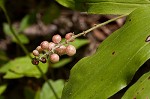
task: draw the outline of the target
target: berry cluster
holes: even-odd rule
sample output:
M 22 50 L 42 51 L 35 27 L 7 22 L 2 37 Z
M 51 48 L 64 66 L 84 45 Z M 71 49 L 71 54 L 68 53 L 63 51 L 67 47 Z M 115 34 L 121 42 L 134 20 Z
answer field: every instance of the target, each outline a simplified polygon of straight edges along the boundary
M 65 37 L 66 41 L 62 43 L 60 43 L 62 39 L 60 35 L 57 35 L 59 34 L 53 36 L 52 38 L 52 42 L 45 41 L 41 42 L 40 46 L 38 46 L 34 51 L 33 49 L 33 54 L 35 57 L 34 59 L 33 57 L 32 64 L 37 65 L 39 64 L 39 61 L 43 63 L 46 63 L 47 59 L 49 58 L 52 63 L 55 63 L 59 61 L 59 56 L 66 54 L 69 56 L 73 56 L 76 52 L 76 48 L 72 45 L 69 44 L 69 42 L 73 42 L 74 40 L 73 36 L 75 35 L 73 33 L 69 33 L 65 35 Z

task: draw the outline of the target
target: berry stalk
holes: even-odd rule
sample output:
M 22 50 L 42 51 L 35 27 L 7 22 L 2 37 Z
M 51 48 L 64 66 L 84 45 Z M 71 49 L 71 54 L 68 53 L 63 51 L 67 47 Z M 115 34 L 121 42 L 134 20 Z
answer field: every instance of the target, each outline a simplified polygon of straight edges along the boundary
M 98 24 L 89 29 L 78 34 L 73 36 L 72 39 L 74 39 L 80 36 L 85 35 L 93 30 L 105 25 L 114 21 L 116 21 L 116 20 L 126 16 L 127 15 L 121 15 L 117 17 L 109 20 L 100 24 Z M 71 39 L 70 38 L 70 40 L 71 40 Z
M 119 16 L 115 18 L 109 20 L 100 24 L 98 24 L 87 30 L 80 33 L 76 35 L 73 34 L 75 33 L 67 33 L 65 36 L 66 41 L 61 43 L 60 43 L 62 38 L 61 38 L 60 34 L 59 36 L 58 34 L 53 36 L 52 39 L 53 42 L 51 42 L 48 44 L 48 41 L 44 41 L 40 44 L 41 46 L 41 48 L 43 48 L 43 52 L 44 50 L 45 52 L 43 55 L 39 56 L 37 54 L 38 52 L 34 50 L 33 53 L 33 54 L 35 57 L 38 56 L 36 59 L 40 61 L 41 61 L 41 58 L 46 57 L 50 56 L 50 57 L 49 57 L 51 62 L 54 63 L 59 61 L 58 57 L 59 58 L 58 54 L 59 55 L 67 54 L 69 56 L 73 56 L 76 52 L 76 48 L 74 46 L 70 45 L 66 46 L 68 47 L 63 46 L 70 43 L 68 42 L 73 42 L 75 39 L 76 38 L 80 36 L 85 35 L 95 29 L 105 25 L 116 20 L 125 16 L 127 15 L 122 15 L 120 16 Z M 54 60 L 56 60 L 56 56 L 55 58 L 51 57 L 51 54 L 53 56 L 52 54 L 55 54 L 55 57 L 57 53 L 57 61 Z M 46 45 L 42 47 L 42 43 L 43 44 L 45 42 L 47 42 L 47 44 L 44 44 Z M 47 50 L 44 48 L 49 48 L 49 50 Z M 39 50 L 38 50 L 39 52 L 41 51 Z

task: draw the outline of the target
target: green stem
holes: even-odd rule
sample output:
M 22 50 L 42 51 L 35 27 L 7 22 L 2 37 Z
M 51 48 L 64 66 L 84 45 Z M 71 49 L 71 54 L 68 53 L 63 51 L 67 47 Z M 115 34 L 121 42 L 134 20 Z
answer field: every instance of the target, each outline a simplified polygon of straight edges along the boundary
M 5 9 L 4 7 L 3 9 L 4 13 L 8 22 L 10 30 L 11 30 L 11 32 L 18 42 L 17 42 L 21 47 L 27 56 L 28 55 L 32 60 L 32 58 L 28 51 L 25 47 L 21 42 L 17 35 L 16 34 L 13 28 L 9 17 L 6 10 Z
M 16 39 L 18 42 L 17 42 L 23 50 L 24 51 L 27 56 L 28 54 L 28 56 L 31 60 L 32 58 L 30 54 L 26 48 L 21 42 L 21 41 L 16 34 L 16 33 L 13 28 L 12 25 L 11 21 L 7 13 L 7 10 L 3 7 L 1 7 L 5 15 L 9 25 L 9 27 L 13 35 Z M 59 99 L 58 96 L 55 91 L 52 85 L 48 80 L 47 76 L 46 76 L 38 65 L 36 65 L 37 68 L 41 74 L 43 78 L 47 83 L 55 96 L 56 99 Z
M 83 35 L 85 35 L 93 30 L 105 25 L 116 20 L 126 16 L 127 15 L 121 15 L 117 17 L 109 20 L 100 24 L 98 24 L 89 29 L 78 34 L 73 36 L 73 38 L 71 40 Z
M 47 83 L 50 88 L 55 96 L 56 99 L 60 99 L 59 98 L 52 85 L 50 82 L 50 80 L 49 82 L 47 77 L 43 72 L 37 64 L 36 66 L 39 70 L 41 73 L 43 78 Z

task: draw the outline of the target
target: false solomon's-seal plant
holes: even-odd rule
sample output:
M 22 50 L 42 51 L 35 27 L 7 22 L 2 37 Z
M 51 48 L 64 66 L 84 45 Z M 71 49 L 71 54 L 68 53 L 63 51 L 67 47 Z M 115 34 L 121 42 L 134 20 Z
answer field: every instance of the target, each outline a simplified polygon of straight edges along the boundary
M 65 41 L 62 42 L 62 38 L 59 34 L 55 34 L 52 38 L 52 42 L 44 41 L 35 48 L 32 53 L 35 57 L 32 57 L 25 46 L 21 42 L 13 28 L 12 24 L 4 5 L 4 1 L 2 0 L 0 2 L 0 6 L 4 13 L 8 22 L 12 35 L 15 37 L 18 43 L 23 50 L 26 55 L 31 59 L 31 63 L 35 65 L 35 66 L 41 74 L 43 78 L 47 83 L 47 85 L 52 91 L 56 99 L 62 98 L 63 99 L 107 99 L 114 95 L 121 90 L 127 86 L 129 87 L 122 95 L 122 99 L 150 99 L 150 74 L 149 72 L 145 74 L 136 82 L 133 85 L 129 86 L 129 84 L 137 70 L 150 58 L 150 44 L 149 40 L 150 32 L 150 1 L 148 0 L 87 0 L 56 0 L 57 2 L 66 7 L 84 12 L 95 14 L 110 14 L 119 15 L 118 17 L 114 18 L 102 23 L 96 25 L 87 30 L 80 33 L 66 33 L 65 37 Z M 76 42 L 76 38 L 81 36 L 85 36 L 93 30 L 98 28 L 125 16 L 127 17 L 125 24 L 119 29 L 113 33 L 105 40 L 100 45 L 95 54 L 91 56 L 81 59 L 71 70 L 69 79 L 65 85 L 62 92 L 62 96 L 59 97 L 52 83 L 48 79 L 48 78 L 39 66 L 39 62 L 46 63 L 48 59 L 53 63 L 59 62 L 60 56 L 65 54 L 71 57 L 77 53 L 75 47 L 69 43 L 72 42 Z

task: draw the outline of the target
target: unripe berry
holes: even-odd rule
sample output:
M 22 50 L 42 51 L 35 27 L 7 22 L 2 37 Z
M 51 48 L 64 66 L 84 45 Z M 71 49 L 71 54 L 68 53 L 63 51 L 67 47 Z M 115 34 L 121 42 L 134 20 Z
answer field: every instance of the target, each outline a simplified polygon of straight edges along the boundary
M 50 51 L 53 50 L 51 49 L 55 47 L 55 43 L 51 42 L 49 44 L 48 50 Z
M 39 56 L 39 52 L 37 50 L 33 50 L 33 52 L 32 52 L 34 56 Z
M 66 50 L 66 46 L 62 45 L 60 47 L 55 49 L 56 53 L 60 55 L 61 55 L 65 54 Z
M 47 50 L 49 45 L 49 42 L 47 41 L 43 41 L 40 45 L 43 50 Z
M 54 54 L 56 53 L 50 55 L 50 61 L 53 63 L 55 63 L 59 61 L 59 57 L 58 54 Z
M 46 63 L 47 59 L 46 61 L 46 58 L 43 57 L 39 60 L 43 63 Z
M 73 38 L 71 41 L 70 38 L 75 35 L 73 34 L 75 33 L 67 33 L 65 36 L 66 41 L 67 40 L 70 40 L 71 43 L 72 42 L 75 40 Z
M 66 48 L 66 54 L 69 56 L 73 56 L 76 52 L 76 48 L 72 45 L 68 45 Z
M 35 58 L 32 59 L 32 64 L 34 65 L 38 65 L 39 63 L 39 61 Z
M 40 47 L 42 46 L 38 46 L 36 49 L 37 51 L 42 52 L 44 50 Z
M 52 41 L 57 44 L 61 41 L 61 36 L 57 34 L 56 36 L 55 34 L 52 38 Z

